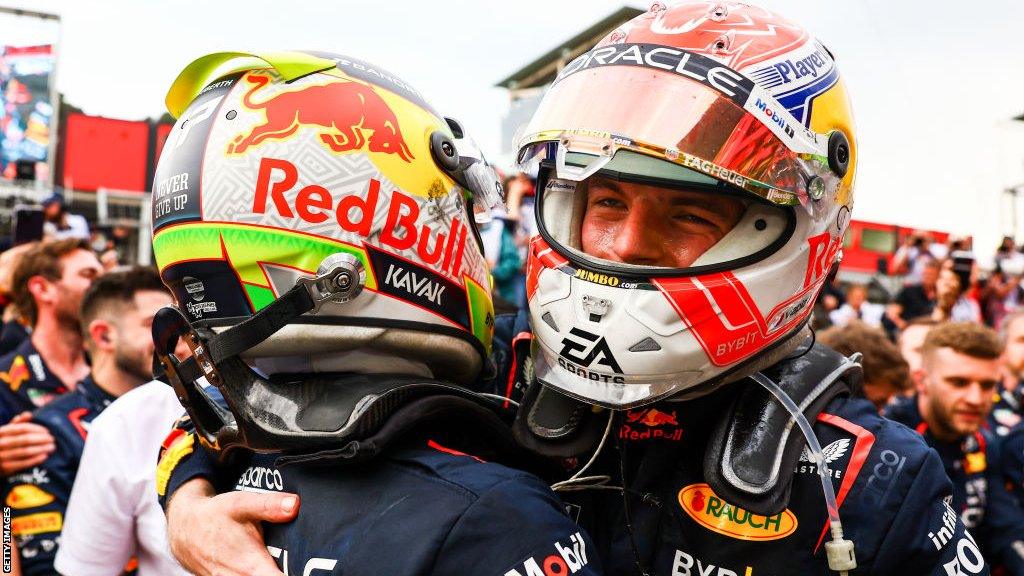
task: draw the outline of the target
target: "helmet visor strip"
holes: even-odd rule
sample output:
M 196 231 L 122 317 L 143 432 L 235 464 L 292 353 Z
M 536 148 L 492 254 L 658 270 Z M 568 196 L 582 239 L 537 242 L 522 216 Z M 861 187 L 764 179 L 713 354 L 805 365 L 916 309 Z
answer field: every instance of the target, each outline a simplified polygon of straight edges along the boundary
M 521 163 L 537 157 L 548 142 L 559 142 L 565 153 L 579 152 L 596 157 L 588 170 L 560 170 L 563 178 L 583 180 L 622 148 L 654 156 L 705 173 L 780 205 L 806 204 L 808 200 L 836 192 L 841 181 L 828 167 L 828 137 L 810 132 L 764 90 L 730 69 L 719 68 L 746 82 L 744 93 L 728 92 L 677 74 L 630 66 L 608 66 L 564 74 L 553 84 L 519 141 Z M 643 94 L 643 106 L 637 106 L 638 94 Z
M 568 259 L 587 268 L 600 269 L 610 273 L 649 277 L 699 274 L 732 269 L 763 259 L 775 251 L 789 239 L 795 225 L 793 208 L 776 205 L 698 171 L 645 154 L 619 148 L 612 156 L 602 155 L 603 145 L 586 147 L 592 153 L 568 152 L 560 141 L 541 147 L 556 160 L 542 162 L 539 172 L 539 227 L 542 235 Z

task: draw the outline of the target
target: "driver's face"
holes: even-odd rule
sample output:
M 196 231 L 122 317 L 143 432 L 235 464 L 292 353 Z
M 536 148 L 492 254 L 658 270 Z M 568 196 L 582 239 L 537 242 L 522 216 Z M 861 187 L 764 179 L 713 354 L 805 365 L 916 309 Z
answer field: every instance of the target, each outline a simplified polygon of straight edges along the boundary
M 582 226 L 581 242 L 583 251 L 589 255 L 607 260 L 634 265 L 684 268 L 689 266 L 733 228 L 743 214 L 744 205 L 739 199 L 696 192 L 662 188 L 649 185 L 621 182 L 599 177 L 594 177 L 588 181 L 588 192 Z

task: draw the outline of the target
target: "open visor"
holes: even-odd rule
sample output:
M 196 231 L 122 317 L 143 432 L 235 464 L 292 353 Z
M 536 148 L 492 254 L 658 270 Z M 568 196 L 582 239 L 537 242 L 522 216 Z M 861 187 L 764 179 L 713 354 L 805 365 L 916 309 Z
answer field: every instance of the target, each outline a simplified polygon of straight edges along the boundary
M 613 157 L 598 161 L 602 167 L 581 181 L 561 177 L 550 161 L 542 163 L 539 171 L 538 228 L 545 240 L 561 254 L 578 265 L 611 273 L 639 276 L 687 275 L 734 269 L 761 260 L 778 250 L 791 237 L 796 221 L 794 208 L 777 205 L 694 170 L 627 150 L 620 150 Z M 568 153 L 565 161 L 569 170 L 582 169 L 594 156 Z
M 636 66 L 607 66 L 573 72 L 555 81 L 519 140 L 519 162 L 528 169 L 531 162 L 544 159 L 556 161 L 559 178 L 581 180 L 596 172 L 620 150 L 626 149 L 681 165 L 750 192 L 776 204 L 793 205 L 836 192 L 841 180 L 828 168 L 828 136 L 811 133 L 769 94 L 731 70 L 719 68 L 750 84 L 744 94 L 717 89 L 680 74 Z M 585 166 L 566 166 L 564 154 L 574 152 L 593 157 Z M 556 144 L 564 156 L 557 158 L 558 150 L 549 145 Z

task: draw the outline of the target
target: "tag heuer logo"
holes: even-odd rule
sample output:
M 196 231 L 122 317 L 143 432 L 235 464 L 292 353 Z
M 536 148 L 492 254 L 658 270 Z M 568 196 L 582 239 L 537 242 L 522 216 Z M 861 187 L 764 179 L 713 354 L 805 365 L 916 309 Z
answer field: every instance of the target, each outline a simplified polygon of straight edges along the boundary
M 578 328 L 572 328 L 569 334 L 586 341 L 586 343 L 582 343 L 567 337 L 562 340 L 563 346 L 559 354 L 564 357 L 581 366 L 588 367 L 595 363 L 606 367 L 619 374 L 624 373 L 615 359 L 609 346 L 604 338 Z

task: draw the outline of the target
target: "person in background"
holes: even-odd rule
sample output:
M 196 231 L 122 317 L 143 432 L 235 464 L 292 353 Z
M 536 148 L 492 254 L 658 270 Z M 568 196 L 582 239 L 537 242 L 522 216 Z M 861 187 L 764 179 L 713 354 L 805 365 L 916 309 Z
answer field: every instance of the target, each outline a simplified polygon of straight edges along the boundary
M 881 327 L 882 318 L 885 312 L 885 306 L 868 301 L 868 291 L 867 286 L 860 284 L 854 284 L 846 290 L 846 303 L 829 313 L 829 317 L 833 326 L 844 327 L 852 321 L 857 320 L 869 326 L 876 327 Z
M 0 328 L 0 357 L 7 354 L 29 337 L 28 321 L 13 302 L 13 274 L 23 254 L 37 246 L 38 242 L 28 242 L 9 249 L 0 254 L 0 298 L 4 302 L 2 321 Z
M 957 322 L 973 322 L 980 323 L 982 319 L 980 306 L 968 293 L 969 283 L 970 273 L 960 273 L 952 267 L 956 264 L 951 260 L 947 260 L 942 263 L 936 286 L 936 302 L 931 316 L 938 322 L 948 321 Z
M 991 328 L 972 322 L 942 323 L 927 334 L 922 351 L 922 364 L 916 379 L 916 396 L 897 401 L 885 411 L 885 416 L 916 430 L 940 456 L 954 488 L 951 506 L 976 539 L 986 559 L 994 566 L 1000 565 L 1011 575 L 1024 575 L 1024 513 L 1007 490 L 998 437 L 984 428 L 999 384 L 1000 363 L 1003 347 L 998 336 Z M 939 544 L 935 530 L 929 537 Z
M 928 333 L 940 323 L 928 316 L 922 316 L 909 321 L 900 333 L 897 339 L 897 345 L 903 358 L 907 362 L 912 378 L 921 366 L 921 357 L 923 345 Z
M 1004 317 L 1019 308 L 1023 299 L 1019 280 L 1024 270 L 1024 256 L 1017 250 L 1012 236 L 1004 236 L 993 257 L 993 268 L 984 278 L 978 297 L 985 323 L 997 329 L 1002 325 Z
M 172 388 L 162 381 L 153 380 L 121 395 L 92 421 L 68 503 L 60 546 L 54 565 L 60 573 L 81 576 L 116 574 L 135 556 L 141 574 L 179 575 L 185 573 L 170 555 L 167 545 L 165 516 L 157 503 L 153 456 L 158 452 L 166 432 L 181 415 L 182 408 Z M 135 351 L 131 364 L 138 364 L 133 381 L 144 377 L 146 356 Z M 175 354 L 180 358 L 186 358 L 190 352 L 182 339 Z M 145 286 L 152 286 L 154 272 L 147 274 Z M 154 295 L 165 294 L 160 283 Z M 136 300 L 147 297 L 145 293 L 136 293 Z
M 1000 337 L 1005 347 L 1001 359 L 1002 377 L 996 400 L 989 421 L 990 428 L 1001 436 L 1005 436 L 1022 421 L 1022 408 L 1024 408 L 1024 395 L 1020 385 L 1021 378 L 1024 374 L 1024 310 L 1018 310 L 1005 318 L 1000 330 Z
M 16 413 L 37 408 L 73 388 L 89 371 L 85 358 L 80 330 L 79 313 L 82 296 L 94 280 L 104 272 L 86 242 L 75 237 L 62 240 L 43 242 L 23 255 L 14 272 L 12 280 L 14 304 L 31 325 L 31 336 L 9 353 L 0 358 L 0 395 Z M 10 474 L 8 455 L 0 449 L 0 470 Z M 6 424 L 15 414 L 0 415 L 0 423 Z
M 58 549 L 67 538 L 61 527 L 82 525 L 75 532 L 75 538 L 84 538 L 96 546 L 131 543 L 130 539 L 112 543 L 98 534 L 109 527 L 95 516 L 86 514 L 75 518 L 65 514 L 91 421 L 116 398 L 152 379 L 152 362 L 154 347 L 150 333 L 154 314 L 173 301 L 154 269 L 138 268 L 106 275 L 94 282 L 82 299 L 81 312 L 82 339 L 91 359 L 91 372 L 70 392 L 32 413 L 32 422 L 44 426 L 55 440 L 56 449 L 29 474 L 16 474 L 5 477 L 1 485 L 4 502 L 11 508 L 11 533 L 17 540 L 23 575 L 54 574 L 54 560 Z M 110 491 L 111 485 L 82 487 L 95 492 L 87 497 L 102 497 Z M 104 574 L 115 574 L 135 568 L 126 560 Z M 139 431 L 129 431 L 110 451 L 115 453 Z M 74 563 L 60 572 L 79 575 L 87 573 Z M 115 557 L 105 550 L 93 560 L 106 561 Z M 114 499 L 113 506 L 123 504 Z
M 933 258 L 925 258 L 921 265 L 920 283 L 905 285 L 896 295 L 886 309 L 886 319 L 898 330 L 902 330 L 910 319 L 931 314 L 935 307 L 937 299 L 937 283 L 941 264 Z
M 826 282 L 816 299 L 812 315 L 812 327 L 816 330 L 823 330 L 832 326 L 831 313 L 845 304 L 846 300 L 846 296 L 843 290 L 839 285 L 838 278 L 834 277 Z
M 516 239 L 517 223 L 509 217 L 503 206 L 492 209 L 490 221 L 481 225 L 480 234 L 485 256 L 494 281 L 495 295 L 495 313 L 514 313 L 518 308 L 519 286 L 523 281 L 522 275 L 523 265 Z
M 924 268 L 926 264 L 937 261 L 938 257 L 934 254 L 932 249 L 935 244 L 930 234 L 922 230 L 915 230 L 904 238 L 904 243 L 899 247 L 894 255 L 890 265 L 890 274 L 904 276 L 905 285 L 921 284 L 924 280 Z
M 536 193 L 536 180 L 525 173 L 520 172 L 516 175 L 505 180 L 505 186 L 508 209 L 508 223 L 513 230 L 513 236 L 519 251 L 520 270 L 508 281 L 508 285 L 515 287 L 516 293 L 513 301 L 521 310 L 527 306 L 527 297 L 525 285 L 525 263 L 527 259 L 528 244 L 531 238 L 537 234 L 538 230 L 535 213 Z
M 835 326 L 818 334 L 817 338 L 822 343 L 847 356 L 857 353 L 862 354 L 861 362 L 863 373 L 862 395 L 874 404 L 880 412 L 894 398 L 902 395 L 913 387 L 907 362 L 903 359 L 898 348 L 888 338 L 883 330 L 854 319 L 843 327 Z
M 57 240 L 67 238 L 74 238 L 89 241 L 91 237 L 88 223 L 84 216 L 68 212 L 65 200 L 62 194 L 54 193 L 42 201 L 45 221 L 43 231 L 44 239 Z

